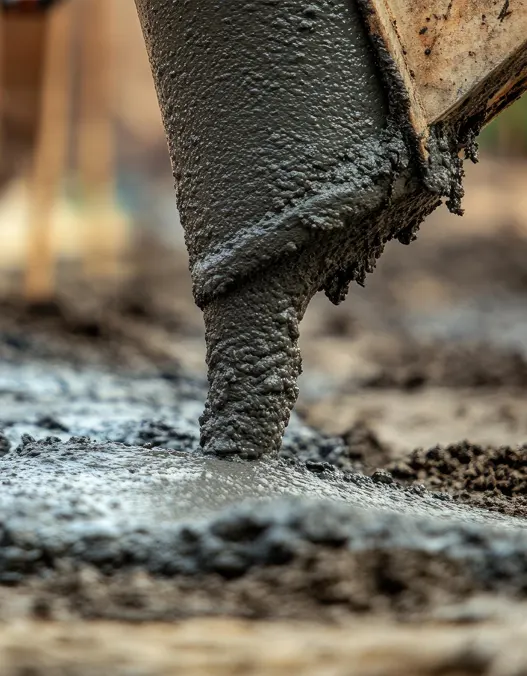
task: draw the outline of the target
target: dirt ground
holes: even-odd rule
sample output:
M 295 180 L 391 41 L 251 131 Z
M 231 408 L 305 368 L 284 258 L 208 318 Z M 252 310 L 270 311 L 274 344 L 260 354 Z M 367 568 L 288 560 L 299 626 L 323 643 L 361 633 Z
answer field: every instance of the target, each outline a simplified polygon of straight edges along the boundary
M 527 297 L 527 169 L 485 162 L 468 175 L 465 219 L 438 212 L 423 226 L 419 239 L 408 247 L 392 244 L 364 289 L 354 288 L 343 305 L 335 309 L 324 297 L 315 298 L 302 325 L 303 372 L 297 413 L 279 458 L 268 464 L 210 464 L 197 451 L 197 420 L 206 392 L 201 316 L 192 303 L 184 253 L 143 237 L 127 267 L 135 272 L 108 290 L 80 281 L 76 265 L 63 264 L 58 302 L 42 308 L 26 308 L 17 295 L 17 274 L 4 274 L 0 334 L 0 663 L 6 676 L 112 674 L 481 674 L 511 676 L 527 673 Z

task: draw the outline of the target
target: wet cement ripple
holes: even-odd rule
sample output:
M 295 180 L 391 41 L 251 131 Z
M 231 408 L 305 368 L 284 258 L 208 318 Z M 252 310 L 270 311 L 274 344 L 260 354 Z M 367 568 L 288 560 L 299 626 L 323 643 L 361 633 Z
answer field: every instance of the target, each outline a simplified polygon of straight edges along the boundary
M 288 460 L 275 458 L 251 462 L 222 460 L 204 456 L 198 448 L 197 416 L 203 404 L 201 389 L 184 378 L 168 380 L 152 374 L 115 373 L 47 362 L 3 365 L 0 373 L 1 423 L 8 452 L 0 458 L 0 582 L 19 582 L 24 576 L 56 568 L 64 559 L 79 565 L 89 563 L 107 572 L 119 569 L 141 567 L 155 574 L 214 572 L 230 577 L 241 575 L 256 565 L 285 563 L 307 546 L 419 550 L 460 560 L 489 588 L 507 584 L 521 590 L 527 583 L 527 522 L 455 503 L 445 495 L 431 493 L 419 487 L 405 489 L 396 484 L 350 472 L 342 472 L 323 463 L 315 469 L 302 461 L 299 449 L 325 449 L 340 442 L 323 437 L 294 418 L 286 439 Z

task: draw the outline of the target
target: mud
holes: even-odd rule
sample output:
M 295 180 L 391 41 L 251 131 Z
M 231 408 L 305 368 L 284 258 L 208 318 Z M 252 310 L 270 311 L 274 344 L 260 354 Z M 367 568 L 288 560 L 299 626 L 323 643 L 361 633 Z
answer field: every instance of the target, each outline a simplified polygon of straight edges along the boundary
M 94 566 L 85 565 L 75 568 L 63 563 L 58 572 L 48 572 L 45 577 L 32 577 L 24 587 L 3 586 L 0 590 L 0 619 L 33 618 L 42 620 L 101 619 L 128 621 L 174 621 L 199 616 L 231 616 L 259 620 L 294 619 L 333 622 L 359 615 L 374 614 L 406 619 L 430 615 L 440 598 L 444 605 L 466 602 L 477 594 L 488 591 L 487 585 L 479 579 L 474 580 L 464 565 L 439 555 L 404 549 L 351 551 L 338 544 L 322 548 L 308 545 L 285 565 L 272 564 L 253 568 L 242 576 L 226 577 L 224 573 L 168 578 L 141 571 L 118 571 L 109 576 Z
M 427 387 L 472 388 L 486 389 L 497 388 L 509 388 L 522 391 L 527 387 L 527 361 L 524 355 L 518 350 L 485 344 L 454 345 L 439 341 L 425 342 L 415 342 L 410 340 L 393 351 L 378 355 L 376 372 L 362 381 L 361 386 L 375 389 L 386 388 L 395 388 L 408 391 L 418 390 Z
M 24 391 L 23 402 L 6 402 L 4 443 L 11 447 L 0 460 L 2 472 L 2 551 L 0 555 L 0 571 L 4 582 L 22 581 L 26 575 L 57 568 L 62 560 L 95 565 L 107 571 L 136 566 L 164 575 L 220 572 L 228 577 L 241 575 L 254 566 L 290 561 L 305 542 L 338 543 L 351 549 L 393 545 L 425 549 L 440 546 L 442 528 L 451 534 L 444 544 L 451 558 L 470 559 L 465 546 L 458 545 L 480 528 L 483 537 L 506 539 L 509 528 L 512 548 L 523 552 L 523 522 L 478 510 L 466 511 L 442 494 L 429 493 L 420 487 L 404 490 L 387 475 L 375 471 L 370 479 L 337 460 L 347 454 L 342 440 L 325 438 L 294 421 L 280 458 L 252 463 L 206 458 L 199 449 L 195 415 L 202 401 L 152 376 L 115 376 L 96 371 L 83 382 L 71 368 L 39 365 L 37 371 L 15 366 L 17 389 Z M 48 414 L 26 417 L 44 390 Z M 499 569 L 500 549 L 486 551 L 487 544 L 473 556 L 491 557 L 493 570 Z M 58 413 L 52 402 L 65 397 L 72 403 L 67 412 Z M 4 369 L 4 391 L 8 391 L 9 368 Z M 153 411 L 166 419 L 151 418 Z M 494 534 L 493 525 L 506 535 Z M 331 500 L 327 505 L 316 500 Z
M 208 676 L 212 667 L 218 676 L 228 676 L 249 671 L 256 676 L 299 674 L 313 676 L 329 671 L 336 676 L 345 676 L 351 672 L 359 676 L 387 675 L 432 676 L 443 674 L 462 676 L 508 676 L 523 672 L 527 657 L 524 645 L 525 622 L 519 610 L 508 617 L 502 615 L 501 622 L 488 622 L 484 626 L 465 624 L 454 626 L 418 627 L 414 625 L 394 626 L 388 621 L 366 622 L 362 619 L 339 626 L 322 626 L 318 623 L 263 622 L 208 619 L 180 623 L 175 625 L 151 624 L 136 626 L 123 622 L 70 622 L 44 623 L 40 621 L 14 623 L 2 633 L 0 647 L 6 676 L 17 676 L 21 673 L 48 676 L 63 672 L 84 676 L 102 672 L 125 676 L 131 672 L 159 676 L 177 672 L 192 676 Z M 262 650 L 262 646 L 272 646 L 273 650 Z

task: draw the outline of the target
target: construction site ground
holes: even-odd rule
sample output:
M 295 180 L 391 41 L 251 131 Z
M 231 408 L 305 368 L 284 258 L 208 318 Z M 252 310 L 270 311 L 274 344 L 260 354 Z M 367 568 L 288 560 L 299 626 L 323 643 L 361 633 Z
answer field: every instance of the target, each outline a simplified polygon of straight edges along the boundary
M 69 233 L 63 244 L 56 301 L 35 308 L 21 298 L 24 231 L 16 226 L 16 198 L 4 212 L 2 300 L 0 317 L 0 671 L 3 676 L 219 674 L 444 675 L 520 676 L 527 673 L 527 438 L 527 174 L 525 165 L 486 160 L 468 172 L 464 219 L 440 210 L 423 225 L 418 240 L 407 247 L 392 242 L 364 289 L 353 288 L 344 304 L 335 308 L 322 296 L 314 298 L 300 330 L 304 367 L 296 413 L 279 459 L 240 463 L 203 458 L 198 447 L 198 420 L 207 390 L 202 317 L 193 303 L 186 259 L 180 236 L 160 237 L 161 228 L 134 231 L 134 245 L 113 281 L 85 280 L 80 262 L 82 236 L 75 240 L 64 209 L 58 227 Z

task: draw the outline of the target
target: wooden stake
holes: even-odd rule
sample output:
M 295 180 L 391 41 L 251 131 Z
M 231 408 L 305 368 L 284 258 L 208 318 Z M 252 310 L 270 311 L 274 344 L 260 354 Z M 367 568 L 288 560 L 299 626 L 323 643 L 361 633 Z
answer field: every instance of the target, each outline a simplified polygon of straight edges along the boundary
M 71 95 L 70 66 L 70 57 L 72 18 L 71 4 L 66 1 L 41 17 L 47 22 L 44 52 L 44 74 L 38 135 L 29 182 L 29 230 L 28 255 L 25 282 L 25 298 L 32 302 L 43 302 L 50 299 L 55 291 L 55 263 L 53 249 L 52 214 L 65 166 L 69 121 L 69 108 Z
M 114 170 L 112 77 L 111 20 L 111 2 L 107 0 L 83 0 L 81 27 L 81 57 L 80 80 L 81 84 L 79 130 L 79 171 L 84 198 L 85 212 L 84 224 L 85 230 L 85 271 L 90 276 L 100 277 L 116 275 L 118 266 L 119 245 L 117 228 L 118 224 L 114 203 Z

